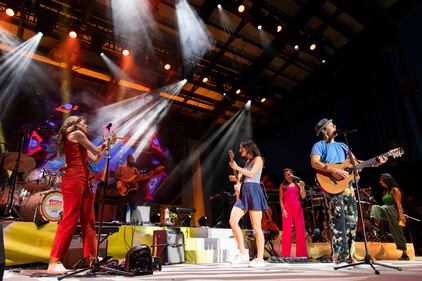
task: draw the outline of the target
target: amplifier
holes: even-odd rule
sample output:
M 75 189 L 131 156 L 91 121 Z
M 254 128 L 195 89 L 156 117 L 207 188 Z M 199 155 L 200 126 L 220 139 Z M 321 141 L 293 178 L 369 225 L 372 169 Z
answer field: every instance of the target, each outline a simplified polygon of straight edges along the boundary
M 169 229 L 165 230 L 153 230 L 153 243 L 152 247 L 153 251 L 152 255 L 155 256 L 160 257 L 160 263 L 166 265 L 175 264 L 185 263 L 184 243 L 184 237 L 183 232 L 177 229 Z

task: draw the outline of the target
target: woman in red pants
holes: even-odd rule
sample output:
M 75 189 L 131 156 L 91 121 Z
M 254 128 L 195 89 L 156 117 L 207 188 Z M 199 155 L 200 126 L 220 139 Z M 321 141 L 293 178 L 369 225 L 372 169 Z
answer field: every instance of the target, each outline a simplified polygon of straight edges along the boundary
M 50 256 L 50 261 L 47 272 L 51 274 L 61 274 L 67 271 L 60 261 L 65 255 L 69 247 L 73 235 L 79 220 L 82 228 L 83 248 L 84 257 L 90 260 L 95 259 L 97 242 L 96 244 L 95 218 L 93 202 L 93 197 L 88 185 L 88 177 L 89 173 L 88 169 L 87 160 L 97 162 L 102 158 L 106 149 L 105 143 L 97 147 L 90 142 L 86 135 L 88 129 L 85 117 L 75 116 L 71 116 L 66 119 L 59 131 L 57 142 L 59 153 L 65 157 L 67 168 L 64 175 L 61 186 L 63 197 L 63 214 L 62 221 L 59 223 Z
M 303 199 L 306 197 L 306 193 L 304 189 L 305 183 L 295 176 L 293 172 L 290 168 L 285 168 L 283 171 L 284 177 L 284 181 L 281 183 L 279 191 L 280 195 L 280 203 L 282 214 L 282 256 L 287 257 L 291 256 L 292 228 L 294 222 L 296 233 L 296 257 L 307 257 L 308 253 L 306 243 L 306 236 L 303 211 L 299 197 Z

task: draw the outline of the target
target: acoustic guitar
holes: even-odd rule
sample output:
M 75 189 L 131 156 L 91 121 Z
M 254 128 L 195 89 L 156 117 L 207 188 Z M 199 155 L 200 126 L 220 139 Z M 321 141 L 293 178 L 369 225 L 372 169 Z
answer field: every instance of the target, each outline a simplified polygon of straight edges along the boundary
M 322 189 L 328 193 L 333 194 L 337 194 L 343 192 L 344 190 L 349 184 L 353 179 L 354 170 L 349 158 L 340 164 L 326 164 L 328 167 L 341 169 L 347 172 L 349 176 L 343 179 L 335 176 L 330 173 L 319 171 L 317 171 L 316 177 Z M 380 156 L 391 157 L 396 158 L 401 157 L 404 153 L 403 147 L 399 147 L 391 150 L 385 153 L 370 159 L 366 161 L 356 163 L 356 167 L 358 171 L 364 168 L 373 167 L 377 162 L 376 158 Z
M 136 175 L 132 175 L 129 179 L 121 180 L 120 179 L 117 183 L 117 189 L 120 195 L 122 196 L 126 196 L 131 190 L 135 190 L 138 189 L 138 182 L 144 181 L 156 174 L 160 173 L 163 169 L 164 171 L 164 166 L 160 165 L 153 170 L 147 173 L 140 176 Z

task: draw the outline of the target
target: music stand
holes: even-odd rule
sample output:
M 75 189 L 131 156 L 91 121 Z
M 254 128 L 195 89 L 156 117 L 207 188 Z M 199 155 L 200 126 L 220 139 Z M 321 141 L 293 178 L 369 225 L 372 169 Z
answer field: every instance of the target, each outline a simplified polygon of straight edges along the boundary
M 359 209 L 359 214 L 361 219 L 363 236 L 363 240 L 365 248 L 365 256 L 363 261 L 335 267 L 334 266 L 334 270 L 338 270 L 338 269 L 361 265 L 369 265 L 373 269 L 375 274 L 378 275 L 381 273 L 375 268 L 374 264 L 379 266 L 398 270 L 399 271 L 403 271 L 402 267 L 392 266 L 377 262 L 374 262 L 368 251 L 367 240 L 366 235 L 365 224 L 363 219 L 363 215 L 361 202 L 360 197 L 360 191 L 358 182 L 357 177 L 357 169 L 355 161 L 351 150 L 348 141 L 347 134 L 347 130 L 343 134 L 347 148 L 348 146 L 347 154 L 352 165 L 353 173 L 353 182 L 355 186 L 357 197 L 357 201 Z
M 62 274 L 57 277 L 58 280 L 62 280 L 62 279 L 75 276 L 75 275 L 83 272 L 88 271 L 86 275 L 95 276 L 103 272 L 111 272 L 123 275 L 129 277 L 135 276 L 134 272 L 127 272 L 105 266 L 100 265 L 99 254 L 100 245 L 105 239 L 101 240 L 101 236 L 103 221 L 104 207 L 105 191 L 108 186 L 108 175 L 109 165 L 111 157 L 111 131 L 110 133 L 111 126 L 110 122 L 106 128 L 108 131 L 107 147 L 106 154 L 106 165 L 104 177 L 104 183 L 101 191 L 100 201 L 99 223 L 97 235 L 97 242 L 96 255 L 94 260 L 90 266 L 88 267 L 76 270 L 74 272 Z

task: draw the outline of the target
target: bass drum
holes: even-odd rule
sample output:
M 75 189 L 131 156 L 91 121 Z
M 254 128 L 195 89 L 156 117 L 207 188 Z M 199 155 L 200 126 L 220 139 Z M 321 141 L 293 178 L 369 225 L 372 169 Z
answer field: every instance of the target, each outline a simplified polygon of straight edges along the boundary
M 63 196 L 61 192 L 57 190 L 47 190 L 49 191 L 40 192 L 32 194 L 22 203 L 21 214 L 23 221 L 32 221 L 36 222 L 43 221 L 47 221 L 52 223 L 56 223 L 60 221 L 63 210 Z

